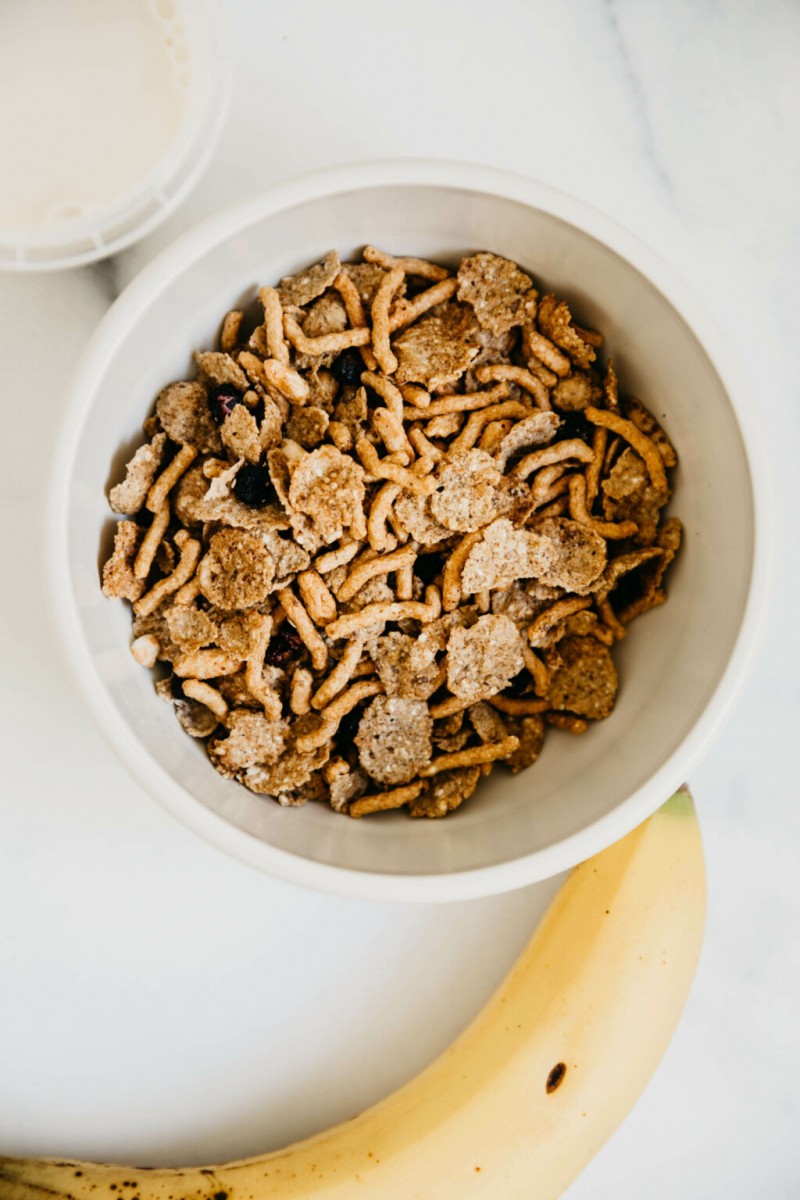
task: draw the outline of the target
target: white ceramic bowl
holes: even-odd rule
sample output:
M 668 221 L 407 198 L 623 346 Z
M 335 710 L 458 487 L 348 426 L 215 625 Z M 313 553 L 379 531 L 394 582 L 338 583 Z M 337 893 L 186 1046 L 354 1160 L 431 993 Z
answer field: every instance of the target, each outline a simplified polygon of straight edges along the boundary
M 299 884 L 359 897 L 426 901 L 465 898 L 511 889 L 564 870 L 609 844 L 643 820 L 684 780 L 730 708 L 752 658 L 766 582 L 763 507 L 764 476 L 742 378 L 709 318 L 660 261 L 622 230 L 584 205 L 529 180 L 463 165 L 405 162 L 350 167 L 281 185 L 206 222 L 163 253 L 127 288 L 99 327 L 76 375 L 59 453 L 52 500 L 49 555 L 57 620 L 80 690 L 107 738 L 142 784 L 175 815 L 211 843 L 264 871 Z M 257 284 L 276 280 L 336 247 L 344 258 L 368 241 L 394 250 L 448 260 L 483 247 L 510 257 L 571 302 L 580 321 L 603 331 L 623 384 L 662 417 L 680 455 L 672 510 L 686 523 L 685 545 L 669 579 L 670 602 L 636 622 L 616 652 L 622 683 L 616 710 L 581 739 L 553 732 L 539 763 L 516 778 L 498 770 L 458 814 L 443 821 L 412 821 L 400 813 L 352 822 L 316 804 L 287 810 L 221 778 L 153 691 L 152 678 L 129 655 L 129 610 L 100 594 L 98 565 L 111 523 L 105 489 L 140 436 L 140 425 L 161 385 L 191 371 L 191 350 L 213 344 L 223 312 L 253 298 Z

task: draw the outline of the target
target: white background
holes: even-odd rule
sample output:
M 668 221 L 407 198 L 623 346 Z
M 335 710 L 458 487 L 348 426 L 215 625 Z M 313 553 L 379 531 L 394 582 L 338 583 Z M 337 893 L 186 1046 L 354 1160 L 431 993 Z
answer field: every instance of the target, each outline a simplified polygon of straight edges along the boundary
M 552 885 L 449 907 L 394 908 L 312 896 L 262 877 L 210 850 L 177 825 L 131 780 L 102 743 L 63 674 L 49 627 L 43 584 L 43 506 L 66 378 L 87 338 L 114 297 L 147 260 L 199 217 L 274 181 L 325 165 L 382 156 L 446 156 L 508 167 L 573 192 L 616 217 L 667 257 L 715 312 L 751 374 L 753 401 L 771 441 L 780 523 L 773 607 L 757 669 L 731 722 L 692 779 L 706 840 L 711 906 L 703 960 L 682 1023 L 648 1091 L 621 1129 L 569 1191 L 570 1200 L 752 1200 L 789 1200 L 800 1195 L 800 1021 L 800 788 L 796 782 L 800 648 L 798 629 L 798 273 L 800 269 L 800 7 L 791 0 L 552 1 L 285 3 L 230 0 L 236 78 L 232 111 L 223 143 L 196 194 L 154 237 L 110 263 L 60 275 L 0 278 L 0 369 L 2 373 L 0 797 L 0 1143 L 2 1151 L 103 1156 L 161 1163 L 232 1157 L 262 1151 L 355 1112 L 412 1074 L 448 1043 L 487 997 L 530 934 Z

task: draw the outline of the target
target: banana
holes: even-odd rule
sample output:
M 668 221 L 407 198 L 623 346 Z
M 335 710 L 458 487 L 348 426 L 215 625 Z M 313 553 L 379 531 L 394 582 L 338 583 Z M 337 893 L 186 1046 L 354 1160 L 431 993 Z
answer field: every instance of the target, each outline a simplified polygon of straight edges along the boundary
M 418 1077 L 355 1119 L 265 1156 L 205 1168 L 147 1169 L 67 1161 L 0 1157 L 0 1199 L 5 1200 L 317 1200 L 352 1200 L 353 1196 L 385 1200 L 516 1200 L 549 1200 L 560 1195 L 621 1122 L 649 1080 L 672 1034 L 691 984 L 701 944 L 705 910 L 705 874 L 699 829 L 689 791 L 683 788 L 641 827 L 571 872 L 535 934 L 502 986 L 466 1031 Z

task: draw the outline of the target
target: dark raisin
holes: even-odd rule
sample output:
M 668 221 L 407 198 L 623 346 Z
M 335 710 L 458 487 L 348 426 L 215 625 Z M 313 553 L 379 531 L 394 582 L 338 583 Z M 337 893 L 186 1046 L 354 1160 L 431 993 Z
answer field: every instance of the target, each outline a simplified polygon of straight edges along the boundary
M 360 381 L 364 366 L 363 360 L 359 351 L 353 347 L 343 351 L 333 362 L 330 369 L 333 376 L 339 383 L 353 385 L 357 385 Z
M 225 419 L 232 412 L 235 407 L 243 402 L 243 396 L 237 389 L 228 384 L 221 384 L 210 389 L 208 395 L 208 402 L 211 415 L 218 425 L 222 425 Z
M 595 426 L 587 419 L 582 411 L 570 411 L 558 414 L 561 418 L 561 424 L 558 431 L 558 440 L 573 439 L 579 439 L 591 444 L 593 440 Z
M 296 630 L 285 621 L 274 637 L 270 642 L 265 655 L 265 660 L 268 665 L 281 668 L 297 658 L 303 647 L 303 642 Z
M 517 675 L 513 677 L 508 686 L 504 689 L 503 694 L 512 697 L 519 697 L 523 695 L 531 684 L 531 677 L 527 669 L 523 668 Z
M 246 505 L 253 508 L 262 508 L 278 498 L 266 465 L 243 464 L 236 475 L 232 485 L 235 496 Z
M 441 555 L 437 553 L 430 553 L 418 556 L 414 564 L 414 572 L 418 577 L 426 586 L 432 584 L 441 573 L 443 568 L 443 559 Z

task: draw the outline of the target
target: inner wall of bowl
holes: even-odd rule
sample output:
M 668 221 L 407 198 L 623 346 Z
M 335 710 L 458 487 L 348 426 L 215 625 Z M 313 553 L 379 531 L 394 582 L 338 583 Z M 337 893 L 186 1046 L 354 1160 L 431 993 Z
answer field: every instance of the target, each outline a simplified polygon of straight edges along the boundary
M 355 870 L 421 874 L 463 871 L 518 858 L 558 842 L 611 812 L 667 761 L 705 710 L 732 651 L 746 602 L 753 547 L 753 503 L 745 451 L 724 387 L 697 339 L 659 291 L 618 255 L 576 227 L 522 203 L 472 191 L 422 185 L 351 190 L 265 217 L 224 240 L 166 283 L 130 327 L 98 384 L 80 441 L 70 495 L 68 536 L 71 577 L 83 635 L 108 700 L 132 730 L 138 749 L 195 799 L 252 836 L 300 857 Z M 203 748 L 182 733 L 169 706 L 155 698 L 151 675 L 130 657 L 128 607 L 102 599 L 98 584 L 98 562 L 112 525 L 105 496 L 111 464 L 140 439 L 140 425 L 164 383 L 191 374 L 191 350 L 213 346 L 226 308 L 253 301 L 258 287 L 315 260 L 333 246 L 346 258 L 368 241 L 396 251 L 453 261 L 475 249 L 490 249 L 521 263 L 544 288 L 567 297 L 579 322 L 603 330 L 625 392 L 636 394 L 664 423 L 681 456 L 671 510 L 686 524 L 685 545 L 670 577 L 668 604 L 637 621 L 615 652 L 622 682 L 615 712 L 581 738 L 551 730 L 540 762 L 516 777 L 498 768 L 463 809 L 445 821 L 410 821 L 403 813 L 352 822 L 317 804 L 288 810 L 220 778 L 209 765 Z

